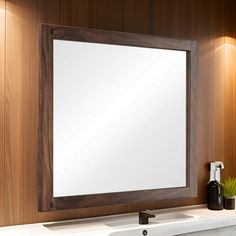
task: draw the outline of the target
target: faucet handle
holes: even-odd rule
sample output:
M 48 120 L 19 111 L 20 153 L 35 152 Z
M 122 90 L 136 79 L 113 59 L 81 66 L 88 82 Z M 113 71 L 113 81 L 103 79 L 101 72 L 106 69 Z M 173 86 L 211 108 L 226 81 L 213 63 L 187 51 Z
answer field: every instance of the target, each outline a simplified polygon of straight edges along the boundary
M 139 212 L 139 224 L 148 224 L 149 222 L 149 218 L 155 218 L 156 216 L 156 215 L 144 212 Z

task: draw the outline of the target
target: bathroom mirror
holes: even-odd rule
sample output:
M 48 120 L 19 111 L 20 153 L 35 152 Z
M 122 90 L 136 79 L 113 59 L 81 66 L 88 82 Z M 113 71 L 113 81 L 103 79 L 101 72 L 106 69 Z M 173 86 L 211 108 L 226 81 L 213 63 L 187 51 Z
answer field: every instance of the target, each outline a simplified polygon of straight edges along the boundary
M 78 28 L 47 25 L 42 25 L 41 36 L 40 114 L 39 143 L 39 211 L 46 211 L 62 209 L 85 208 L 109 205 L 121 205 L 175 198 L 184 198 L 196 196 L 196 149 L 197 145 L 196 136 L 196 87 L 196 43 L 192 41 L 168 39 L 152 36 Z

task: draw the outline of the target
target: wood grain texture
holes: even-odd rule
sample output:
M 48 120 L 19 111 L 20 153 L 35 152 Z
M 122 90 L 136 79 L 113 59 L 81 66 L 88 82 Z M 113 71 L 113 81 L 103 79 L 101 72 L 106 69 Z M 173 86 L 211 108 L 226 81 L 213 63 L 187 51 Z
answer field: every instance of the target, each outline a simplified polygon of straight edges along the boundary
M 4 226 L 5 222 L 4 218 L 5 212 L 5 190 L 4 192 L 5 186 L 5 157 L 4 153 L 5 145 L 5 133 L 4 122 L 5 124 L 4 117 L 4 112 L 5 92 L 4 94 L 5 88 L 4 90 L 5 84 L 5 25 L 5 0 L 0 0 L 0 227 Z
M 49 0 L 51 1 L 45 0 L 39 0 L 38 3 L 38 24 L 45 23 L 56 24 L 60 24 L 60 18 L 62 18 L 60 13 L 62 5 L 63 7 L 65 6 L 61 2 L 61 0 Z M 70 15 L 71 12 L 70 12 L 66 14 L 69 15 Z M 71 3 L 67 4 L 70 5 Z M 71 7 L 73 7 L 72 5 Z
M 22 120 L 23 104 L 22 97 L 23 89 L 22 91 L 23 69 L 24 46 L 23 33 L 23 27 L 24 15 L 22 9 L 24 9 L 23 2 L 19 1 L 16 5 L 16 1 L 6 2 L 6 22 L 7 26 L 6 31 L 6 65 L 5 98 L 5 128 L 6 132 L 5 139 L 5 173 L 5 225 L 19 224 L 24 222 L 24 210 L 23 177 L 24 172 L 23 161 L 24 159 L 22 150 L 23 142 L 23 127 Z M 12 11 L 16 14 L 11 14 Z
M 37 219 L 37 211 L 34 211 L 38 204 L 37 195 L 37 176 L 35 177 L 34 175 L 37 170 L 37 138 L 38 112 L 35 108 L 38 104 L 38 60 L 38 46 L 39 44 L 38 29 L 37 0 L 24 0 L 24 29 L 23 33 L 24 37 L 23 39 L 24 43 L 23 74 L 22 86 L 23 94 L 22 120 L 23 132 L 21 138 L 24 140 L 22 146 L 23 169 L 24 169 L 23 177 L 24 211 L 24 223 L 34 223 Z
M 199 53 L 198 72 L 199 94 L 199 147 L 198 170 L 198 180 L 201 185 L 199 188 L 199 195 L 196 203 L 200 201 L 206 201 L 206 184 L 209 180 L 209 175 L 208 166 L 207 166 L 209 162 L 215 160 L 214 151 L 214 107 L 213 93 L 214 85 L 214 30 L 215 24 L 213 16 L 214 14 L 214 8 L 212 8 L 212 1 L 196 1 L 196 10 L 197 14 L 196 19 L 196 38 L 199 43 Z
M 213 77 L 214 69 L 214 22 L 212 16 L 214 11 L 211 7 L 211 1 L 204 1 L 196 1 L 196 27 L 195 36 L 199 44 L 199 49 L 198 74 L 199 96 L 199 115 L 198 119 L 199 129 L 199 147 L 198 170 L 198 180 L 200 184 L 198 194 L 198 198 L 196 202 L 206 201 L 206 184 L 209 180 L 209 172 L 207 166 L 209 162 L 215 160 L 213 151 L 214 139 L 214 126 L 212 121 L 213 117 L 213 112 L 214 104 L 212 99 L 213 95 L 214 75 Z
M 124 1 L 123 2 L 123 31 L 126 32 L 130 32 L 146 34 L 151 34 L 152 32 L 153 12 L 153 2 L 152 0 L 148 1 L 144 0 L 126 0 Z M 163 35 L 158 35 L 161 36 Z
M 179 33 L 180 38 L 191 40 L 195 40 L 196 38 L 196 0 L 190 0 L 192 1 L 186 0 L 180 0 L 179 5 L 180 3 L 179 9 L 180 13 L 179 14 L 180 19 L 179 20 L 179 26 L 180 28 L 178 33 Z M 220 11 L 223 13 L 220 8 L 219 12 Z
M 90 7 L 91 9 L 89 17 L 90 21 L 90 27 L 108 30 L 118 31 L 122 31 L 122 11 L 123 1 L 121 0 L 112 0 L 114 1 L 106 0 L 90 0 Z
M 224 120 L 225 116 L 224 111 L 224 95 L 225 93 L 224 88 L 224 84 L 226 79 L 225 72 L 225 59 L 224 40 L 225 22 L 224 12 L 225 8 L 225 0 L 219 0 L 215 2 L 215 13 L 214 17 L 215 21 L 215 30 L 214 34 L 215 40 L 215 48 L 214 53 L 215 51 L 214 70 L 214 111 L 215 143 L 215 160 L 222 160 L 225 164 L 224 145 L 225 135 L 224 124 Z M 228 176 L 227 167 L 222 173 L 223 178 Z
M 225 128 L 224 143 L 225 167 L 225 171 L 227 175 L 235 176 L 236 162 L 235 156 L 236 152 L 236 124 L 235 126 L 236 119 L 235 114 L 236 116 L 236 108 L 235 104 L 236 94 L 236 72 L 235 68 L 236 52 L 236 43 L 235 39 L 236 37 L 236 33 L 235 26 L 236 20 L 234 12 L 236 9 L 236 1 L 226 1 L 225 4 L 226 15 L 225 16 L 225 30 L 224 47 L 225 65 L 224 63 L 225 68 L 224 101 L 224 111 L 225 117 L 224 122 Z
M 197 40 L 199 44 L 199 69 L 198 73 L 199 83 L 199 135 L 198 180 L 199 194 L 198 198 L 172 201 L 150 202 L 147 208 L 167 207 L 202 203 L 206 203 L 206 193 L 205 186 L 209 174 L 205 164 L 212 160 L 224 160 L 225 166 L 224 175 L 235 176 L 236 170 L 235 148 L 236 136 L 235 73 L 235 41 L 229 38 L 235 38 L 236 27 L 235 0 L 147 0 L 123 0 L 122 12 L 117 13 L 115 7 L 100 5 L 101 0 L 92 0 L 98 8 L 92 8 L 90 0 L 38 0 L 38 6 L 33 10 L 26 5 L 35 6 L 35 0 L 7 0 L 8 11 L 2 14 L 7 14 L 7 39 L 5 49 L 7 53 L 7 68 L 5 82 L 5 116 L 6 123 L 4 127 L 6 132 L 5 139 L 5 153 L 0 158 L 6 160 L 5 181 L 6 212 L 5 210 L 6 225 L 24 223 L 31 221 L 36 222 L 34 215 L 38 215 L 38 221 L 42 221 L 75 218 L 81 215 L 99 214 L 105 209 L 99 208 L 94 208 L 87 211 L 81 210 L 69 210 L 50 213 L 37 213 L 37 207 L 35 203 L 37 183 L 33 186 L 37 178 L 37 172 L 35 166 L 37 148 L 36 139 L 37 119 L 33 118 L 28 128 L 26 126 L 26 116 L 37 116 L 38 71 L 37 66 L 37 53 L 38 31 L 40 23 L 60 24 L 78 26 L 85 26 L 118 30 L 123 24 L 123 31 L 154 34 L 159 36 Z M 23 22 L 28 21 L 33 22 L 38 11 L 38 25 L 31 28 L 28 34 Z M 127 207 L 127 211 L 132 211 L 138 208 L 135 204 Z M 106 207 L 111 212 L 117 212 L 116 207 Z M 23 104 L 29 96 L 32 100 L 27 105 Z M 4 47 L 1 33 L 0 38 L 0 48 Z M 112 14 L 116 15 L 117 20 L 111 20 Z M 27 190 L 26 181 L 32 181 Z M 4 99 L 1 89 L 0 102 Z M 24 91 L 28 91 L 28 95 L 23 95 Z M 0 150 L 2 150 L 3 143 L 1 141 Z M 25 137 L 29 135 L 33 140 Z M 23 171 L 29 172 L 25 176 Z M 5 73 L 0 69 L 0 74 Z M 1 171 L 4 167 L 0 164 Z M 33 72 L 29 72 L 33 66 Z M 123 18 L 118 17 L 121 13 Z M 0 28 L 3 23 L 1 19 Z M 0 54 L 0 59 L 4 55 Z M 153 7 L 149 8 L 150 3 Z M 6 1 L 0 0 L 1 3 Z M 24 61 L 27 56 L 28 60 Z M 30 110 L 29 114 L 25 113 Z
M 37 1 L 27 0 L 23 1 L 8 1 L 6 4 L 6 22 L 7 26 L 6 35 L 6 101 L 5 109 L 6 125 L 6 147 L 5 151 L 6 161 L 6 175 L 5 204 L 6 208 L 5 221 L 6 225 L 35 222 L 37 219 L 37 212 L 34 211 L 37 206 L 37 195 L 35 191 L 37 191 L 37 178 L 35 175 L 37 164 L 36 154 L 37 148 L 37 137 L 36 139 L 38 112 L 34 109 L 37 105 L 37 82 L 38 70 L 37 47 L 38 43 L 37 38 Z
M 91 10 L 91 1 L 89 0 L 61 0 L 60 19 L 61 24 L 63 25 L 72 26 L 89 27 L 91 23 L 91 21 L 89 18 L 89 13 Z

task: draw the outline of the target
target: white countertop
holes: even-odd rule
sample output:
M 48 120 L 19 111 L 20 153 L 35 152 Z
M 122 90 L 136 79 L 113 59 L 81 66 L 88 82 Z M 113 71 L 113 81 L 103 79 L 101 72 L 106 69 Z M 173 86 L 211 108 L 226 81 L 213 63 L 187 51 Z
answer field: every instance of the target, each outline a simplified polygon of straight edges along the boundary
M 121 235 L 128 235 L 132 236 L 145 229 L 151 232 L 147 235 L 154 235 L 154 231 L 160 235 L 175 235 L 206 230 L 219 228 L 236 225 L 236 211 L 232 210 L 212 211 L 207 209 L 204 205 L 199 206 L 193 206 L 174 208 L 151 211 L 151 213 L 157 214 L 155 223 L 152 218 L 149 225 L 138 225 L 138 213 L 134 213 L 119 215 L 87 219 L 53 222 L 4 227 L 0 228 L 0 236 L 11 236 L 15 235 L 20 236 L 47 236 L 45 235 L 52 236 L 66 235 L 70 236 L 74 235 L 79 236 L 95 236 Z M 161 220 L 166 218 L 164 216 L 172 214 L 175 216 L 185 214 L 193 217 L 188 219 L 170 221 Z M 160 221 L 158 223 L 158 217 Z

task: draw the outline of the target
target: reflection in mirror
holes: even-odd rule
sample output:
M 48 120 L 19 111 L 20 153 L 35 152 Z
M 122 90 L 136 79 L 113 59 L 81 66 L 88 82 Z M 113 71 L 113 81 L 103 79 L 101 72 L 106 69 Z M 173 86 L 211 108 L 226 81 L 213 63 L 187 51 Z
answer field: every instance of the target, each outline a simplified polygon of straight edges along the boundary
M 130 191 L 179 187 L 186 187 L 186 55 L 186 51 L 169 50 L 153 48 L 137 47 L 92 43 L 58 40 L 54 40 L 53 45 L 54 50 L 53 121 L 53 145 L 54 150 L 53 161 L 53 197 Z

